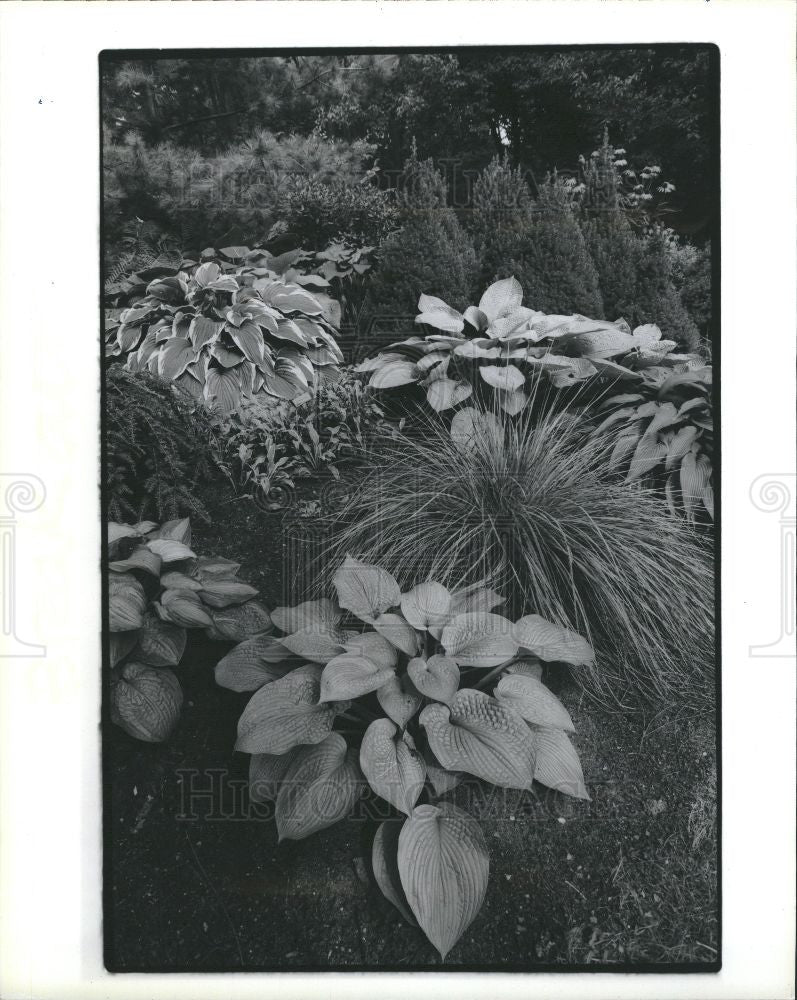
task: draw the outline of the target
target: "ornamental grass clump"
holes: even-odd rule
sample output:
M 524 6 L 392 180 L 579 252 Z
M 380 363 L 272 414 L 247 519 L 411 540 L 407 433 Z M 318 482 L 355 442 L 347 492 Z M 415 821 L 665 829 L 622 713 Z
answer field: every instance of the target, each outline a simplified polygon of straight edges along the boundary
M 490 857 L 481 827 L 467 812 L 442 798 L 462 781 L 475 779 L 503 788 L 530 790 L 535 781 L 580 800 L 589 800 L 578 755 L 568 735 L 575 730 L 567 709 L 541 681 L 542 662 L 590 663 L 594 653 L 584 638 L 531 613 L 513 621 L 493 610 L 504 602 L 500 594 L 482 585 L 454 591 L 430 579 L 402 588 L 396 578 L 380 567 L 346 557 L 332 576 L 335 596 L 274 609 L 270 617 L 282 636 L 261 635 L 237 645 L 216 667 L 216 682 L 237 692 L 253 692 L 239 720 L 236 750 L 250 754 L 249 795 L 255 803 L 273 802 L 279 840 L 302 840 L 348 817 L 366 788 L 395 809 L 396 818 L 384 819 L 373 842 L 372 859 L 375 879 L 384 895 L 410 923 L 417 923 L 443 958 L 477 916 L 487 889 Z
M 545 617 L 587 636 L 597 650 L 596 662 L 578 666 L 577 677 L 591 695 L 606 705 L 628 706 L 642 702 L 701 704 L 712 684 L 713 642 L 713 574 L 710 544 L 671 515 L 662 499 L 638 483 L 630 487 L 608 468 L 607 443 L 588 437 L 577 415 L 531 405 L 513 420 L 471 407 L 457 412 L 449 429 L 433 417 L 403 440 L 385 439 L 372 452 L 369 465 L 353 484 L 346 505 L 329 521 L 330 541 L 322 558 L 332 567 L 347 553 L 384 566 L 401 578 L 434 579 L 450 587 L 485 581 L 510 595 L 513 611 L 530 606 Z

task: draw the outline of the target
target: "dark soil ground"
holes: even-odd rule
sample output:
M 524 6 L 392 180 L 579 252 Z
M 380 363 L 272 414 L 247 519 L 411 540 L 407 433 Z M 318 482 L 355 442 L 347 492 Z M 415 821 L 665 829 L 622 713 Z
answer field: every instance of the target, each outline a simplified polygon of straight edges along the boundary
M 719 962 L 714 718 L 633 718 L 596 711 L 566 682 L 559 694 L 571 712 L 591 802 L 581 802 L 538 788 L 533 792 L 499 792 L 478 782 L 456 789 L 449 797 L 479 817 L 491 854 L 490 882 L 484 907 L 444 962 L 418 929 L 408 926 L 375 886 L 370 873 L 370 844 L 378 824 L 375 800 L 364 799 L 355 816 L 304 841 L 280 844 L 267 808 L 250 806 L 245 790 L 249 756 L 232 752 L 237 719 L 248 697 L 216 687 L 211 667 L 228 646 L 193 641 L 179 670 L 185 693 L 184 718 L 172 739 L 162 746 L 139 743 L 113 727 L 106 735 L 106 965 L 114 971 L 304 969 L 314 970 L 459 968 L 517 969 L 688 964 L 709 971 Z M 212 528 L 194 525 L 194 549 L 241 560 L 243 577 L 259 588 L 268 607 L 292 599 L 281 568 L 291 563 L 302 529 L 284 530 L 286 514 L 259 511 L 249 499 L 230 500 L 229 491 L 212 489 L 203 497 L 213 517 Z M 321 489 L 310 486 L 289 497 L 290 509 L 303 511 L 308 545 L 312 542 L 314 513 L 326 500 Z

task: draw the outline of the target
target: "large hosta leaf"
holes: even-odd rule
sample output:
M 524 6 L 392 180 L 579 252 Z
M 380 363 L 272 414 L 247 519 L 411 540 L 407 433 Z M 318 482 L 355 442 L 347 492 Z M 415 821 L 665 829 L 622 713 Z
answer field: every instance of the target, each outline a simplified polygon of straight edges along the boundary
M 392 674 L 389 679 L 376 691 L 378 701 L 386 715 L 403 729 L 421 706 L 423 698 L 414 685 L 410 677 L 406 674 L 399 676 Z
M 391 669 L 395 668 L 398 662 L 398 650 L 388 639 L 376 632 L 366 632 L 346 635 L 345 648 L 347 652 L 366 657 L 379 666 Z
M 355 615 L 370 624 L 389 608 L 399 605 L 401 598 L 401 591 L 397 582 L 389 573 L 377 566 L 364 563 L 347 555 L 342 566 L 336 571 L 333 580 L 337 593 L 340 607 L 349 610 Z
M 202 605 L 196 592 L 192 590 L 167 589 L 161 597 L 161 617 L 175 624 L 185 627 L 213 627 L 213 621 L 206 608 Z M 160 606 L 155 604 L 156 612 Z
M 313 630 L 323 632 L 331 632 L 336 628 L 341 616 L 340 610 L 331 599 L 324 599 L 304 602 L 294 607 L 281 607 L 275 608 L 271 615 L 274 625 L 284 633 L 289 634 L 303 630 Z
M 338 638 L 330 633 L 308 629 L 302 629 L 288 636 L 284 636 L 281 641 L 289 650 L 302 658 L 316 663 L 325 664 L 344 653 L 346 649 Z
M 505 676 L 500 679 L 494 693 L 499 702 L 513 709 L 528 722 L 538 725 L 570 731 L 575 731 L 570 715 L 556 696 L 543 684 L 532 676 L 525 676 L 517 673 Z
M 336 714 L 346 709 L 349 704 L 319 704 L 321 668 L 314 666 L 296 670 L 256 691 L 246 706 L 238 722 L 238 738 L 235 749 L 243 752 L 281 754 L 300 744 L 314 744 L 320 742 L 330 733 Z
M 561 661 L 575 666 L 591 664 L 594 660 L 594 652 L 588 642 L 575 632 L 550 622 L 537 615 L 530 615 L 522 618 L 515 624 L 513 632 L 519 647 L 526 650 L 543 661 Z
M 455 659 L 459 666 L 494 667 L 515 655 L 518 648 L 518 642 L 514 636 L 512 623 L 502 616 L 486 612 L 466 612 L 456 616 L 442 631 L 441 641 L 447 655 Z
M 154 668 L 147 665 L 130 661 L 121 668 L 118 677 L 111 682 L 111 719 L 130 735 L 142 741 L 155 743 L 163 741 L 169 737 L 179 720 L 183 699 L 182 691 L 177 677 L 171 670 Z
M 444 958 L 479 912 L 485 896 L 489 874 L 489 859 L 483 835 L 478 823 L 461 810 L 448 803 L 418 806 L 403 826 L 399 835 L 398 866 L 402 886 L 411 909 L 424 933 Z
M 513 392 L 522 388 L 525 383 L 525 376 L 515 365 L 506 365 L 504 366 L 484 366 L 479 369 L 479 373 L 483 380 L 496 389 Z
M 217 406 L 222 414 L 226 415 L 235 411 L 239 407 L 241 393 L 239 376 L 237 370 L 224 370 L 217 368 L 208 369 L 204 389 L 204 394 L 207 401 Z
M 329 661 L 323 671 L 320 688 L 320 698 L 322 702 L 332 702 L 344 699 L 353 699 L 377 690 L 395 674 L 392 669 L 379 665 L 366 657 L 348 653 L 344 653 Z
M 425 780 L 425 765 L 410 735 L 399 731 L 396 725 L 389 719 L 378 719 L 370 724 L 364 735 L 360 751 L 360 766 L 371 788 L 379 795 L 398 809 L 409 815 L 422 792 Z
M 246 640 L 240 643 L 217 663 L 215 669 L 215 680 L 220 686 L 236 691 L 255 691 L 265 684 L 278 679 L 297 666 L 298 661 L 279 641 L 268 635 L 261 635 Z
M 483 413 L 472 407 L 466 407 L 455 414 L 452 420 L 450 431 L 452 440 L 457 448 L 466 453 L 478 449 L 497 449 L 503 446 L 504 428 L 495 415 L 491 413 Z
M 156 614 L 147 611 L 144 620 L 144 626 L 138 634 L 138 642 L 133 657 L 136 661 L 157 667 L 166 667 L 178 665 L 185 649 L 187 638 L 186 629 L 160 620 Z
M 522 301 L 522 287 L 515 277 L 511 277 L 497 281 L 489 286 L 482 296 L 479 305 L 479 309 L 491 322 L 502 316 L 510 314 L 520 308 Z
M 458 688 L 460 680 L 460 671 L 456 661 L 448 657 L 437 654 L 430 657 L 427 661 L 421 658 L 415 658 L 410 661 L 407 667 L 408 674 L 418 691 L 427 698 L 448 704 L 454 696 Z
M 483 692 L 463 688 L 455 695 L 450 705 L 432 704 L 423 709 L 419 721 L 426 730 L 429 744 L 435 756 L 446 769 L 467 772 L 499 786 L 526 789 L 531 787 L 534 774 L 534 746 L 528 726 L 518 714 Z
M 249 779 L 249 792 L 251 801 L 260 804 L 274 801 L 277 797 L 281 783 L 287 771 L 297 754 L 299 748 L 295 748 L 281 755 L 263 754 L 254 754 L 250 756 Z
M 375 880 L 387 900 L 394 905 L 407 922 L 413 926 L 418 926 L 410 910 L 401 882 L 398 867 L 398 844 L 402 823 L 394 820 L 385 820 L 379 827 L 375 836 L 372 848 L 372 863 Z
M 438 583 L 426 582 L 417 585 L 401 596 L 401 611 L 408 623 L 415 628 L 423 630 L 433 626 L 442 626 L 448 621 L 451 602 L 451 596 L 447 588 Z
M 536 752 L 535 779 L 545 786 L 579 799 L 590 800 L 585 784 L 581 765 L 576 751 L 566 733 L 562 729 L 542 728 L 535 728 L 533 734 Z
M 144 571 L 156 578 L 160 577 L 162 562 L 161 557 L 146 545 L 141 545 L 134 549 L 127 558 L 113 561 L 109 563 L 109 570 L 114 573 L 122 573 L 134 570 Z
M 473 389 L 470 383 L 443 377 L 432 382 L 427 389 L 427 403 L 438 412 L 442 412 L 459 404 L 472 395 Z
M 363 783 L 357 763 L 357 751 L 348 749 L 344 738 L 339 733 L 332 733 L 316 745 L 302 747 L 284 774 L 276 800 L 275 818 L 280 841 L 285 839 L 300 840 L 345 818 L 363 791 Z
M 144 622 L 144 614 L 147 602 L 143 589 L 136 579 L 130 578 L 124 585 L 120 584 L 110 588 L 109 596 L 109 628 L 111 632 L 127 632 L 142 627 Z
M 421 374 L 414 362 L 402 360 L 403 361 L 389 361 L 380 368 L 374 371 L 369 381 L 370 386 L 379 389 L 393 388 L 417 382 Z
M 205 583 L 199 593 L 200 597 L 205 604 L 211 607 L 220 609 L 235 605 L 240 605 L 258 595 L 258 590 L 240 581 L 224 580 Z
M 461 783 L 463 776 L 460 772 L 449 771 L 443 768 L 427 745 L 423 751 L 423 755 L 427 771 L 427 777 L 432 786 L 435 796 L 441 796 Z
M 268 610 L 258 602 L 251 600 L 241 605 L 234 605 L 227 608 L 211 611 L 216 637 L 239 642 L 272 630 L 272 622 Z
M 384 637 L 400 650 L 409 656 L 413 656 L 417 653 L 420 643 L 418 634 L 407 622 L 402 615 L 391 613 L 385 613 L 374 619 L 372 624 L 379 634 Z
M 150 551 L 158 555 L 164 564 L 190 559 L 195 557 L 195 553 L 185 544 L 177 539 L 161 537 L 156 538 L 152 538 L 147 544 Z

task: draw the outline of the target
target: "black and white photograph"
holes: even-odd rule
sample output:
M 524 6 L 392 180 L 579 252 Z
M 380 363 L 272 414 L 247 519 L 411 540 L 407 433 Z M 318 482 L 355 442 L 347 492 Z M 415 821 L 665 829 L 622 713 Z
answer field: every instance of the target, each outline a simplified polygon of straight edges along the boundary
M 718 57 L 711 45 L 647 47 L 460 49 L 408 52 L 104 52 L 101 59 L 104 320 L 104 494 L 108 620 L 104 741 L 106 963 L 111 970 L 717 968 L 720 960 L 718 903 L 716 553 L 718 291 Z
M 0 996 L 15 1000 L 300 1000 L 461 996 L 466 1000 L 794 1000 L 797 923 L 797 471 L 797 10 L 789 0 L 197 0 L 190 3 L 8 0 L 0 10 Z

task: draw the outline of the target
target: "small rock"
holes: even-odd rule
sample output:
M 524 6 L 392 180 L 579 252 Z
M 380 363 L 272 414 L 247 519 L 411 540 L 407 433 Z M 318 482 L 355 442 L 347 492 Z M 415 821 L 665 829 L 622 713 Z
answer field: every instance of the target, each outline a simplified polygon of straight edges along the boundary
M 566 819 L 565 818 L 561 816 L 557 818 L 557 822 L 560 824 L 564 825 L 566 823 Z

